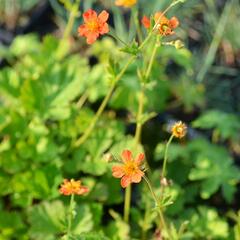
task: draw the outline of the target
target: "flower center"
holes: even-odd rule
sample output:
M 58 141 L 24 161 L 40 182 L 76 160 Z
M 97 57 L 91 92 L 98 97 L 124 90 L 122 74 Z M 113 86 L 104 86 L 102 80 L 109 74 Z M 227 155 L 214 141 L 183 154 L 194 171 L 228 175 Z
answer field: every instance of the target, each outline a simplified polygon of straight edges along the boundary
M 95 21 L 89 21 L 87 24 L 87 28 L 91 31 L 96 31 L 98 28 L 98 23 Z
M 167 23 L 163 23 L 161 26 L 161 29 L 163 33 L 167 32 L 169 28 L 169 27 Z
M 138 167 L 135 162 L 131 161 L 133 162 L 129 162 L 125 164 L 124 169 L 126 175 L 131 175 L 135 173 L 138 169 Z
M 176 130 L 177 133 L 181 133 L 183 131 L 182 127 L 177 127 Z

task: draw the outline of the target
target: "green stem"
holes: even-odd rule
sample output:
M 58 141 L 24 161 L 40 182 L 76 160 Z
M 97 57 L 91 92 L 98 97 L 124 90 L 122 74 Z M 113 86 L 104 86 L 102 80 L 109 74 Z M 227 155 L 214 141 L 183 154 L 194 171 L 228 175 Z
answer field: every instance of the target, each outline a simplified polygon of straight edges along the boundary
M 157 50 L 160 45 L 160 36 L 157 36 L 156 42 L 155 42 L 154 46 L 150 60 L 150 61 L 147 68 L 145 76 L 146 79 L 148 79 L 150 75 L 154 61 L 156 56 Z
M 74 145 L 76 147 L 78 147 L 84 143 L 88 138 L 91 134 L 99 118 L 103 112 L 107 104 L 110 99 L 118 81 L 120 80 L 130 64 L 135 60 L 135 56 L 132 56 L 126 64 L 121 71 L 116 77 L 112 83 L 112 84 L 107 94 L 103 100 L 94 117 L 92 121 L 87 129 L 82 136 L 78 139 L 76 141 Z
M 144 175 L 143 177 L 145 181 L 146 182 L 148 187 L 155 202 L 155 204 L 157 208 L 160 220 L 161 226 L 161 231 L 163 228 L 166 232 L 168 237 L 170 237 L 170 236 L 167 225 L 166 224 L 162 210 L 160 205 L 160 201 L 158 199 L 154 191 L 153 192 L 153 188 L 148 178 Z
M 138 15 L 138 9 L 135 7 L 133 7 L 132 10 L 132 14 L 134 23 L 136 27 L 137 34 L 139 42 L 141 43 L 143 40 L 141 29 L 139 22 Z
M 112 32 L 108 32 L 110 33 L 106 34 L 112 37 L 116 40 L 122 43 L 123 45 L 128 46 L 128 44 L 123 40 L 116 35 Z
M 163 167 L 161 177 L 162 180 L 165 176 L 166 172 L 167 159 L 169 146 L 172 141 L 172 140 L 174 137 L 174 135 L 171 135 L 166 145 L 164 156 Z
M 68 213 L 68 220 L 67 235 L 67 240 L 69 240 L 71 235 L 72 221 L 73 217 L 74 203 L 74 194 L 71 194 L 70 203 Z
M 64 40 L 68 38 L 70 36 L 74 23 L 74 19 L 75 21 L 76 14 L 74 10 L 73 9 L 70 13 L 68 22 L 67 23 L 65 30 L 63 34 L 63 38 Z
M 87 100 L 89 95 L 89 92 L 88 91 L 84 91 L 86 92 L 81 96 L 76 104 L 78 110 L 81 109 Z
M 149 228 L 148 224 L 150 215 L 151 213 L 150 205 L 148 200 L 146 200 L 145 207 L 145 212 L 143 221 L 142 230 L 141 236 L 141 240 L 146 240 L 146 237 L 147 231 Z M 145 187 L 147 187 L 146 184 Z
M 65 55 L 66 51 L 66 48 L 64 46 L 66 41 L 69 37 L 73 28 L 74 23 L 75 19 L 78 14 L 78 9 L 80 2 L 80 0 L 76 0 L 76 1 L 72 7 L 71 11 L 70 12 L 68 21 L 63 34 L 63 37 L 60 42 L 57 51 L 57 55 L 60 59 L 61 58 Z
M 130 205 L 131 203 L 131 184 L 125 189 L 125 193 L 124 208 L 124 220 L 127 224 L 129 221 Z
M 142 118 L 144 106 L 144 92 L 143 87 L 140 92 L 139 98 L 139 102 L 138 111 L 136 119 L 137 119 L 137 123 L 135 135 L 135 140 L 136 144 L 140 143 L 141 141 L 142 124 Z

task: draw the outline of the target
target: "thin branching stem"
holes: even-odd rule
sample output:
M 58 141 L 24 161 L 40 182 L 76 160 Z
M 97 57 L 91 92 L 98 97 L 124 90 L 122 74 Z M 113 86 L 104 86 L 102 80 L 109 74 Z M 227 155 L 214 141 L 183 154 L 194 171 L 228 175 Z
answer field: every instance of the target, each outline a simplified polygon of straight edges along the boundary
M 132 56 L 126 64 L 121 71 L 112 82 L 111 86 L 107 94 L 103 100 L 94 117 L 92 121 L 89 126 L 84 133 L 79 139 L 77 139 L 74 145 L 76 147 L 78 147 L 84 143 L 88 138 L 91 134 L 98 120 L 105 109 L 106 106 L 109 101 L 116 86 L 116 85 L 122 77 L 131 63 L 135 60 L 135 56 Z

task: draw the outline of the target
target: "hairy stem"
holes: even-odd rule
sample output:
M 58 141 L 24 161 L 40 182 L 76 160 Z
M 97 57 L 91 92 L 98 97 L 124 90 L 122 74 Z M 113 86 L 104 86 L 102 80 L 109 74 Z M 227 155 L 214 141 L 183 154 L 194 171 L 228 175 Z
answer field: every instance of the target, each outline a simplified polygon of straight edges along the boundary
M 131 184 L 125 189 L 125 193 L 124 208 L 124 220 L 127 224 L 129 221 L 130 205 L 131 203 Z
M 71 194 L 70 203 L 68 213 L 68 220 L 67 235 L 67 240 L 69 240 L 71 235 L 72 221 L 73 217 L 74 203 L 74 194 Z
M 141 140 L 142 123 L 142 118 L 144 107 L 144 92 L 143 87 L 140 92 L 139 99 L 139 103 L 137 117 L 137 123 L 135 135 L 135 141 L 137 145 Z
M 166 167 L 167 163 L 168 151 L 170 143 L 171 143 L 174 136 L 175 135 L 171 135 L 166 145 L 164 156 L 163 166 L 162 171 L 161 178 L 163 179 L 165 177 L 166 173 Z
M 165 221 L 163 213 L 161 208 L 160 203 L 156 195 L 150 182 L 148 178 L 144 175 L 143 177 L 145 181 L 146 182 L 149 189 L 153 198 L 158 211 L 160 221 L 161 225 L 161 228 L 165 230 L 167 234 L 168 237 L 170 237 L 170 236 L 167 225 Z
M 116 77 L 112 83 L 112 84 L 107 94 L 103 100 L 94 117 L 92 121 L 87 129 L 82 136 L 78 139 L 76 141 L 74 145 L 76 147 L 78 147 L 84 143 L 88 138 L 91 134 L 98 120 L 102 114 L 109 101 L 116 86 L 116 85 L 126 71 L 129 65 L 135 60 L 135 56 L 134 56 L 129 59 L 129 60 L 118 75 Z
M 70 10 L 68 21 L 64 31 L 63 36 L 59 44 L 57 51 L 57 55 L 60 59 L 61 58 L 66 55 L 66 48 L 64 46 L 66 42 L 66 41 L 69 37 L 73 28 L 74 23 L 76 18 L 78 14 L 78 8 L 80 4 L 80 0 L 76 0 L 76 2 L 72 5 L 71 12 Z

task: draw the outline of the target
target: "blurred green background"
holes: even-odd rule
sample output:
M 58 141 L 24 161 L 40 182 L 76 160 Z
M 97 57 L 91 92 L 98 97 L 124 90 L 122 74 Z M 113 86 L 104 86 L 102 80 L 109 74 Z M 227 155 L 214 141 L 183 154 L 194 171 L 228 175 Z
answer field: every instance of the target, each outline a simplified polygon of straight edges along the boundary
M 142 239 L 156 239 L 156 214 L 152 211 L 153 203 L 143 184 L 134 186 L 131 215 L 131 237 L 129 237 L 130 227 L 122 221 L 123 192 L 118 181 L 111 177 L 111 166 L 103 156 L 107 153 L 120 154 L 122 150 L 133 145 L 134 124 L 137 107 L 137 95 L 140 87 L 136 73 L 137 68 L 142 64 L 141 57 L 131 66 L 121 80 L 91 137 L 81 146 L 77 148 L 72 147 L 77 138 L 86 130 L 95 112 L 109 88 L 111 75 L 107 67 L 111 57 L 122 67 L 129 55 L 118 50 L 122 45 L 107 35 L 91 46 L 86 46 L 85 41 L 77 37 L 77 28 L 82 22 L 81 16 L 76 19 L 72 33 L 63 47 L 60 39 L 64 31 L 69 14 L 66 9 L 67 1 L 48 0 L 0 0 L 0 240 L 23 240 L 27 239 L 46 240 L 60 239 L 65 229 L 68 198 L 59 196 L 58 188 L 63 178 L 81 178 L 90 189 L 90 193 L 85 197 L 77 197 L 78 205 L 77 215 L 73 227 L 78 239 L 109 239 L 113 240 Z M 240 178 L 240 34 L 240 6 L 238 0 L 187 0 L 169 12 L 167 16 L 177 16 L 181 22 L 173 39 L 181 39 L 186 47 L 178 50 L 171 46 L 162 46 L 158 50 L 151 75 L 151 81 L 146 92 L 146 113 L 155 115 L 143 127 L 142 145 L 152 169 L 152 180 L 157 191 L 160 187 L 159 179 L 166 139 L 169 137 L 168 127 L 174 120 L 182 120 L 188 124 L 188 137 L 182 141 L 175 141 L 170 148 L 168 171 L 173 183 L 168 190 L 173 196 L 174 203 L 166 211 L 167 219 L 178 229 L 182 222 L 188 221 L 186 230 L 181 239 L 235 239 L 240 240 L 239 184 Z M 136 32 L 133 22 L 134 13 L 127 9 L 115 7 L 113 1 L 101 1 L 83 0 L 78 8 L 82 12 L 90 8 L 96 9 L 99 13 L 103 8 L 110 12 L 110 23 L 113 32 L 127 42 L 132 42 Z M 149 15 L 168 6 L 171 1 L 163 0 L 139 0 L 139 19 L 144 15 Z M 65 57 L 60 58 L 62 51 Z M 151 46 L 146 50 L 151 51 Z

